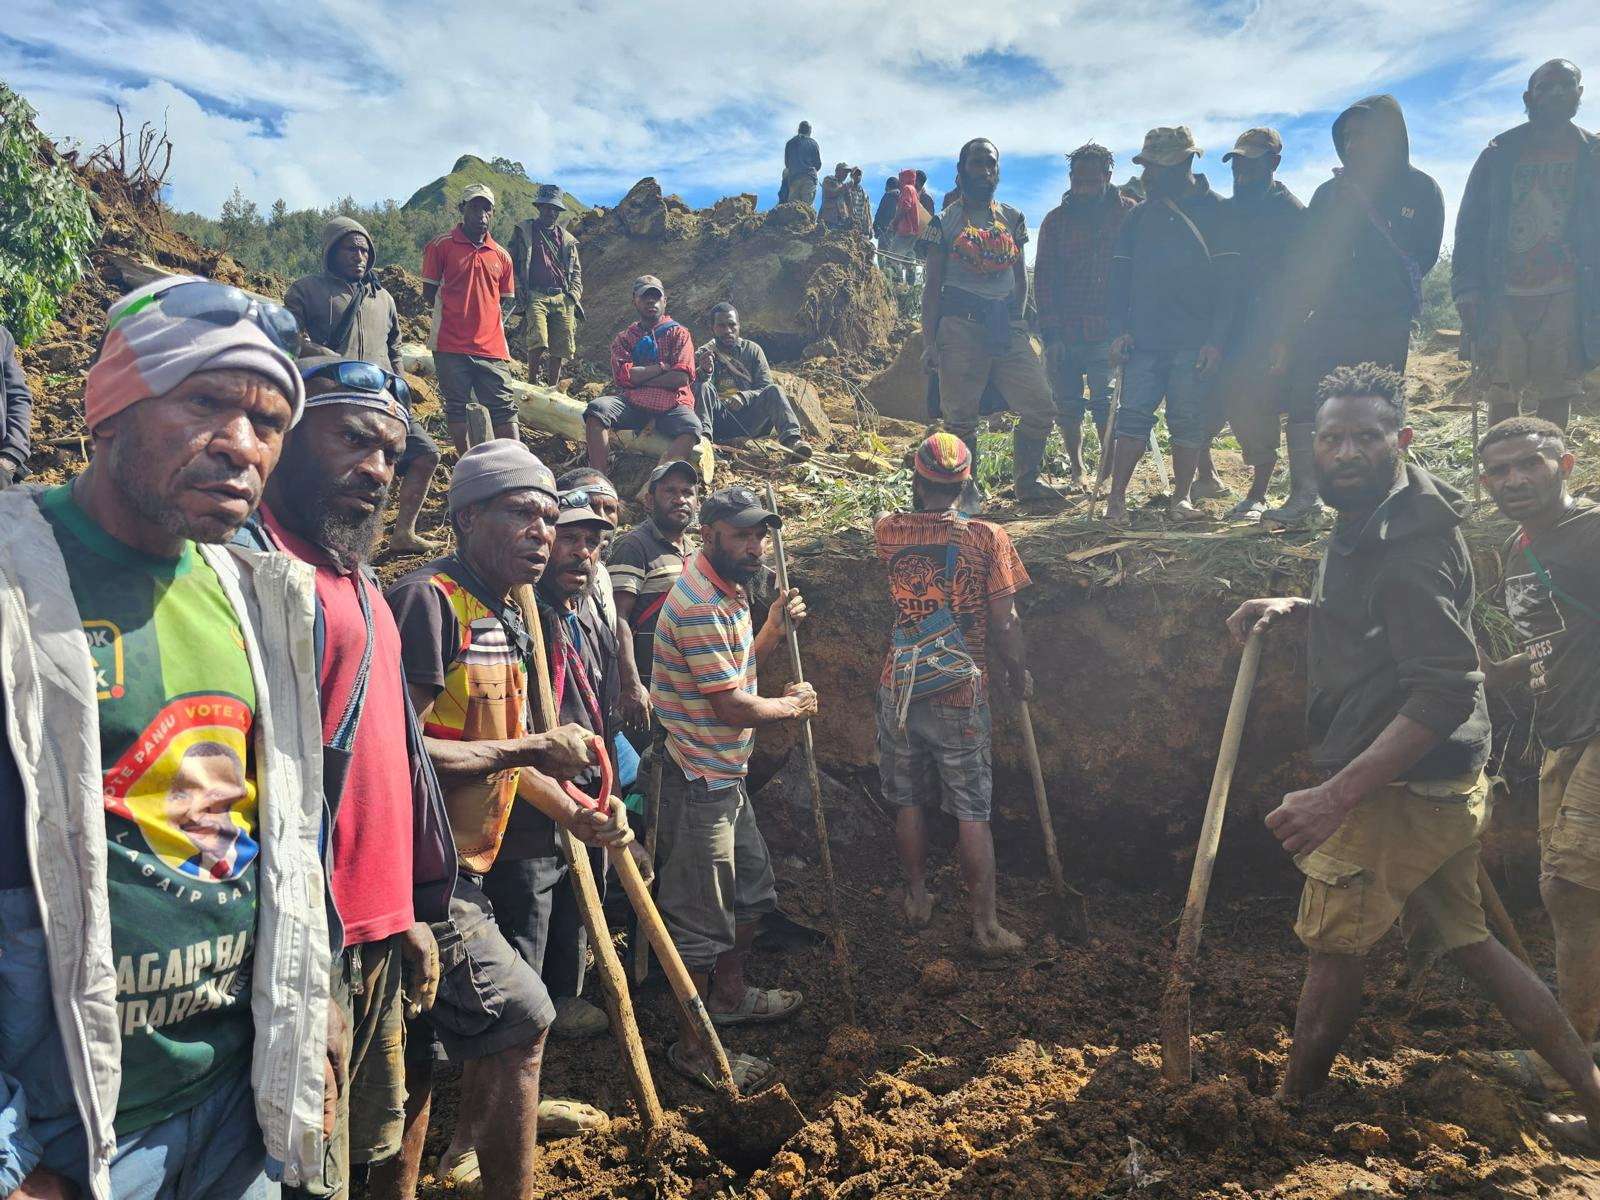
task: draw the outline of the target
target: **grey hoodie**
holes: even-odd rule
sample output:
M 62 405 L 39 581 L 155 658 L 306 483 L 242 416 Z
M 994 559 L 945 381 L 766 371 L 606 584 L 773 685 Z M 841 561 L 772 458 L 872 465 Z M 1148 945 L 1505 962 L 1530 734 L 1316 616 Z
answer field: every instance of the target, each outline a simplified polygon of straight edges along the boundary
M 296 280 L 286 292 L 284 302 L 300 323 L 302 334 L 301 354 L 333 353 L 341 357 L 365 360 L 398 374 L 400 369 L 399 348 L 401 337 L 397 308 L 393 296 L 383 288 L 370 268 L 361 280 L 351 283 L 334 272 L 329 261 L 336 244 L 348 234 L 358 233 L 366 238 L 371 249 L 371 261 L 376 261 L 376 245 L 367 229 L 352 218 L 340 216 L 329 220 L 322 231 L 323 271 Z M 339 345 L 331 344 L 350 303 L 358 301 L 362 307 Z
M 1332 775 L 1364 751 L 1396 716 L 1404 713 L 1444 739 L 1403 776 L 1408 781 L 1450 779 L 1481 769 L 1488 756 L 1491 732 L 1470 615 L 1474 597 L 1473 567 L 1459 527 L 1466 507 L 1462 494 L 1414 465 L 1407 465 L 1395 486 L 1368 519 L 1359 523 L 1340 517 L 1318 567 L 1309 625 L 1307 722 L 1315 764 Z

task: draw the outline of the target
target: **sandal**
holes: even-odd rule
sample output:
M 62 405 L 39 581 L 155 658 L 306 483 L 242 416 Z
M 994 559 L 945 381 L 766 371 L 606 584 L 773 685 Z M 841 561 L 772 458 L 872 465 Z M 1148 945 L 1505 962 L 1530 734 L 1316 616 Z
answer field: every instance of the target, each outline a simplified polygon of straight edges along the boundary
M 738 1007 L 729 1011 L 708 1010 L 712 1021 L 717 1026 L 729 1026 L 772 1023 L 784 1020 L 793 1015 L 803 1003 L 803 995 L 799 992 L 783 989 L 761 989 L 747 987 Z M 766 1010 L 760 1009 L 764 1001 Z
M 775 1065 L 755 1056 L 742 1053 L 728 1054 L 730 1068 L 736 1088 L 741 1095 L 750 1095 L 765 1089 L 776 1081 L 779 1073 Z M 714 1092 L 719 1090 L 719 1086 L 706 1072 L 693 1068 L 683 1055 L 681 1041 L 669 1044 L 667 1055 L 669 1065 L 677 1074 Z
M 540 1135 L 546 1137 L 574 1136 L 592 1130 L 604 1130 L 609 1124 L 609 1119 L 605 1113 L 593 1106 L 569 1099 L 545 1098 L 538 1102 L 538 1125 Z

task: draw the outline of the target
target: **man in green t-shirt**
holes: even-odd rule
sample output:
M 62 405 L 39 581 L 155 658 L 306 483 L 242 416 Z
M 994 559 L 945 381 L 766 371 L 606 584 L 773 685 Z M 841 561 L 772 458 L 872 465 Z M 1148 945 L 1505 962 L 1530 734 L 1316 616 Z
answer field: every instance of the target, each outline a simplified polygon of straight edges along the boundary
M 8 492 L 0 501 L 0 579 L 13 602 L 0 607 L 0 651 L 6 659 L 7 738 L 0 745 L 0 843 L 25 849 L 0 856 L 0 995 L 54 997 L 31 1008 L 8 1004 L 0 1040 L 0 1195 L 61 1196 L 72 1186 L 96 1197 L 141 1200 L 266 1196 L 269 1155 L 297 1183 L 321 1160 L 328 963 L 318 838 L 320 741 L 309 656 L 311 587 L 285 560 L 235 556 L 220 546 L 254 510 L 304 395 L 291 357 L 295 328 L 286 311 L 221 284 L 179 278 L 139 289 L 112 307 L 102 351 L 85 384 L 85 422 L 96 444 L 90 464 L 72 484 Z

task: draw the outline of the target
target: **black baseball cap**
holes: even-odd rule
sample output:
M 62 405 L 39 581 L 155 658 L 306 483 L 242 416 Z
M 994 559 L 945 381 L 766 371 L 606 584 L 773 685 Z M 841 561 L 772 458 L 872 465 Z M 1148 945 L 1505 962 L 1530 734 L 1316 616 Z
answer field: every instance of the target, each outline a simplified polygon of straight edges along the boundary
M 744 487 L 733 487 L 714 493 L 706 499 L 701 508 L 700 518 L 702 527 L 722 520 L 739 528 L 748 528 L 758 524 L 769 523 L 775 527 L 782 527 L 782 517 L 767 508 L 754 492 Z
M 694 483 L 698 485 L 701 481 L 700 473 L 692 463 L 686 460 L 679 459 L 661 463 L 651 471 L 647 483 L 647 489 L 653 490 L 655 485 L 675 470 L 683 472 Z

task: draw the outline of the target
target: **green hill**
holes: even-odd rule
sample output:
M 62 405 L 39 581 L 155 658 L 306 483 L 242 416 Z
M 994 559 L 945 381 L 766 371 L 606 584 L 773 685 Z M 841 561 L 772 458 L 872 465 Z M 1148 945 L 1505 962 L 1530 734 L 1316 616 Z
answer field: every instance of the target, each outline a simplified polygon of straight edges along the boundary
M 533 215 L 533 197 L 540 184 L 527 178 L 520 165 L 498 158 L 491 163 L 471 154 L 460 156 L 449 173 L 421 187 L 401 206 L 407 211 L 452 212 L 464 188 L 474 184 L 484 184 L 491 188 L 496 198 L 495 227 L 509 229 L 514 222 Z M 567 211 L 563 224 L 589 211 L 589 207 L 570 194 L 562 192 Z

